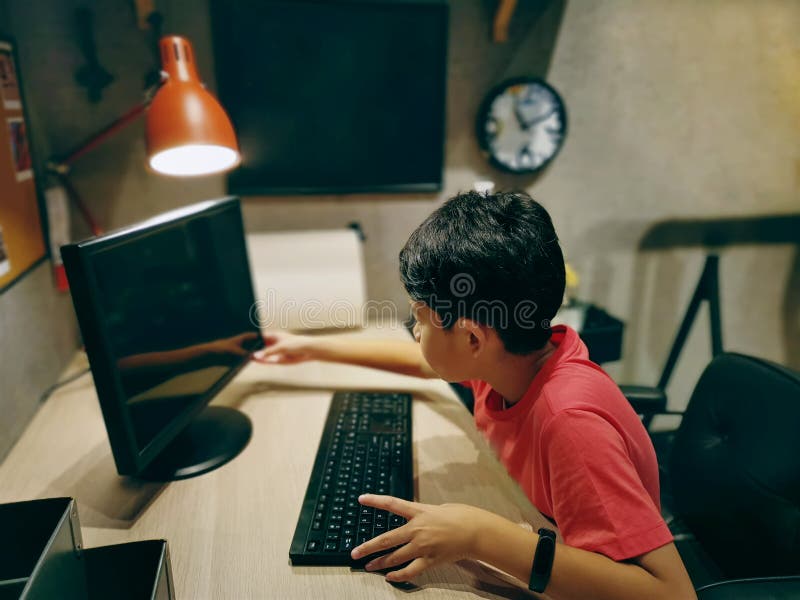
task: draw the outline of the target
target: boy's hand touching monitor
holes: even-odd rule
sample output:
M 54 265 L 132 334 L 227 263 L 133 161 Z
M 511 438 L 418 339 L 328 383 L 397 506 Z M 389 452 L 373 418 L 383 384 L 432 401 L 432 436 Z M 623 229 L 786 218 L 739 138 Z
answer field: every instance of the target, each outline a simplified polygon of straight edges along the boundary
M 253 360 L 263 364 L 280 364 L 284 365 L 295 364 L 315 359 L 313 340 L 310 336 L 295 335 L 283 332 L 274 332 L 263 335 L 265 348 L 253 355 Z

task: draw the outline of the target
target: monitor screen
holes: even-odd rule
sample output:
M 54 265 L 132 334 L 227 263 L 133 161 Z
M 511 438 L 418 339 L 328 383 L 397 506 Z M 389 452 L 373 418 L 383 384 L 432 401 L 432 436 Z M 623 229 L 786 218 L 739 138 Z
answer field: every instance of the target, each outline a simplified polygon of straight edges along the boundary
M 240 140 L 243 164 L 229 176 L 229 191 L 239 194 L 282 193 L 406 192 L 439 190 L 442 184 L 448 15 L 447 3 L 425 1 L 215 0 L 212 7 L 217 86 L 221 102 L 230 115 Z
M 65 254 L 71 285 L 86 289 L 72 291 L 96 381 L 103 379 L 106 389 L 97 388 L 103 403 L 113 402 L 125 419 L 136 451 L 141 454 L 162 436 L 171 437 L 185 421 L 212 398 L 220 384 L 247 361 L 251 352 L 262 345 L 258 327 L 249 319 L 254 300 L 238 200 L 206 203 L 167 214 L 151 222 L 76 245 L 82 264 L 82 274 L 75 270 L 70 249 Z

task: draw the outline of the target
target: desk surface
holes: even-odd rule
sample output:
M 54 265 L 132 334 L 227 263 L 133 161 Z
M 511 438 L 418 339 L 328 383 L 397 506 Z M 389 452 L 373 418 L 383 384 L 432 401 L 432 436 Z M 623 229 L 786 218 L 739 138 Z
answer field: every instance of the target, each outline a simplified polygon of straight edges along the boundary
M 243 453 L 221 468 L 197 478 L 165 484 L 147 483 L 117 476 L 91 376 L 83 377 L 59 390 L 43 405 L 0 468 L 0 502 L 59 496 L 76 497 L 86 547 L 162 537 L 168 540 L 178 599 L 233 598 L 399 598 L 409 592 L 387 585 L 382 576 L 342 567 L 292 567 L 287 557 L 333 389 L 381 389 L 413 392 L 415 498 L 426 503 L 460 502 L 475 505 L 536 528 L 547 525 L 493 455 L 477 431 L 471 417 L 444 381 L 424 380 L 362 368 L 314 362 L 292 366 L 248 365 L 213 402 L 239 408 L 252 419 L 254 435 Z M 433 569 L 414 582 L 424 598 L 513 598 L 530 596 L 505 575 L 477 562 L 466 561 Z M 399 327 L 372 328 L 340 335 L 399 338 L 408 334 Z M 87 367 L 86 357 L 78 354 L 69 372 Z

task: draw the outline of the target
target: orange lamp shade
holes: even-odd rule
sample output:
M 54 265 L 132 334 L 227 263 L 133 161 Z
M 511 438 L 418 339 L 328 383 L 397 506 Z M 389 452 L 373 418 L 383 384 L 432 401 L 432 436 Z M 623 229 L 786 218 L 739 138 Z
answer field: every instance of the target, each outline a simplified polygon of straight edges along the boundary
M 148 163 L 153 170 L 163 174 L 177 176 L 191 176 L 217 173 L 231 169 L 238 165 L 241 159 L 235 134 L 229 118 L 219 103 L 201 84 L 196 70 L 193 50 L 187 39 L 177 36 L 166 36 L 160 40 L 162 68 L 168 77 L 156 93 L 148 109 L 146 120 L 146 132 Z

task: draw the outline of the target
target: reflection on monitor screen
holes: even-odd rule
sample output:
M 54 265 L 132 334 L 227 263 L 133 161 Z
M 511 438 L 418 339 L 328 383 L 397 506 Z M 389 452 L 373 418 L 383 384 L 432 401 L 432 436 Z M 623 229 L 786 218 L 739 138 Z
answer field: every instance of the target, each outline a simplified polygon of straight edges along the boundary
M 111 351 L 129 410 L 137 446 L 141 451 L 172 421 L 205 400 L 206 393 L 261 344 L 249 318 L 248 307 L 252 302 L 252 290 L 241 285 L 247 278 L 248 263 L 240 245 L 229 242 L 241 236 L 238 212 L 229 211 L 210 218 L 199 218 L 103 249 L 93 256 L 92 267 Z

